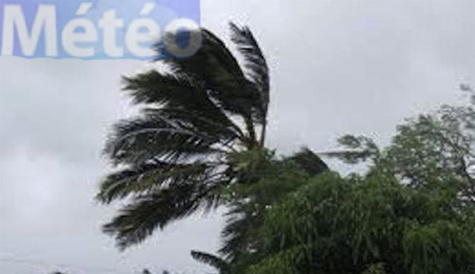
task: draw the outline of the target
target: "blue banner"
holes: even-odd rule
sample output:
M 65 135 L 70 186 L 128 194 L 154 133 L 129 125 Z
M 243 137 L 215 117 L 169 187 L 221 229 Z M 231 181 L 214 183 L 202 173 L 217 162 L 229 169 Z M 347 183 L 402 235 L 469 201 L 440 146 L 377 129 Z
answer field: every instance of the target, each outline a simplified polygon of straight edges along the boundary
M 0 56 L 17 56 L 27 58 L 75 58 L 87 60 L 114 59 L 135 59 L 146 60 L 154 58 L 181 58 L 193 55 L 201 45 L 201 35 L 199 31 L 200 17 L 200 0 L 41 0 L 0 0 Z M 152 49 L 159 44 L 160 51 Z

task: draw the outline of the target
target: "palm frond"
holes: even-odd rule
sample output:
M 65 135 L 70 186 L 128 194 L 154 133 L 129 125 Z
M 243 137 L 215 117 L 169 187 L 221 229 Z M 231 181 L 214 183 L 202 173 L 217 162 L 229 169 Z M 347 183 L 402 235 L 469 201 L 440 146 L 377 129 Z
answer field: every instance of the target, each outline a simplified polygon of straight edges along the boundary
M 170 124 L 186 129 L 189 131 L 198 133 L 205 136 L 212 136 L 217 138 L 222 143 L 230 142 L 236 139 L 243 140 L 244 135 L 240 128 L 231 121 L 226 119 L 222 120 L 216 120 L 211 117 L 203 115 L 203 113 L 196 112 L 191 109 L 187 109 L 173 108 L 169 107 L 165 108 L 161 107 L 162 108 L 147 108 L 142 111 L 145 116 L 152 117 L 163 120 Z
M 191 256 L 197 261 L 208 265 L 220 271 L 220 273 L 226 273 L 229 268 L 229 264 L 225 260 L 220 258 L 217 256 L 208 253 L 197 251 L 191 251 Z
M 155 193 L 148 194 L 137 197 L 128 205 L 121 209 L 119 215 L 103 227 L 104 232 L 115 237 L 118 248 L 124 249 L 141 242 L 149 236 L 158 228 L 162 229 L 171 222 L 188 216 L 200 208 L 204 206 L 202 199 L 206 196 L 206 187 L 196 182 L 186 184 L 172 185 Z
M 213 168 L 208 165 L 200 163 L 184 164 L 177 164 L 160 161 L 150 161 L 139 166 L 126 168 L 108 175 L 100 184 L 100 191 L 96 197 L 101 203 L 110 203 L 115 200 L 126 198 L 131 195 L 133 196 L 146 194 L 172 184 L 182 184 L 191 181 L 200 181 L 204 183 L 212 176 Z
M 232 23 L 230 25 L 232 33 L 232 40 L 237 46 L 239 51 L 243 56 L 245 61 L 244 65 L 246 69 L 245 74 L 259 93 L 261 106 L 261 119 L 265 120 L 267 115 L 268 108 L 270 97 L 269 93 L 270 89 L 269 70 L 266 60 L 256 40 L 248 27 L 239 28 L 236 24 Z
M 191 76 L 184 73 L 172 75 L 160 72 L 152 69 L 151 71 L 130 77 L 124 77 L 124 90 L 127 90 L 136 104 L 145 104 L 163 109 L 176 109 L 184 111 L 189 111 L 199 116 L 204 116 L 208 119 L 217 123 L 238 128 L 214 102 L 210 100 L 206 88 L 201 81 L 194 80 Z
M 340 160 L 348 164 L 356 164 L 365 161 L 369 159 L 376 161 L 380 158 L 381 153 L 380 150 L 373 140 L 367 137 L 363 136 L 358 136 L 346 135 L 338 139 L 338 143 L 345 149 L 318 153 L 318 154 L 326 157 L 335 158 Z
M 210 136 L 189 130 L 169 123 L 157 117 L 149 116 L 120 121 L 116 124 L 112 133 L 106 144 L 105 153 L 116 164 L 127 164 L 138 165 L 150 159 L 169 159 L 175 161 L 182 160 L 195 155 L 206 155 L 218 153 L 220 152 L 211 146 L 220 140 L 215 136 Z

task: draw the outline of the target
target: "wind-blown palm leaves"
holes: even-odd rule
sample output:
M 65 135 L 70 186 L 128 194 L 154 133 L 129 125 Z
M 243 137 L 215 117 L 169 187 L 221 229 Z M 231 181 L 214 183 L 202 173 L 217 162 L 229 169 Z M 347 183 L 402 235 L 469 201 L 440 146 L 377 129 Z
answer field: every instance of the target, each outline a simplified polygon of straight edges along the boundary
M 229 263 L 225 261 L 225 260 L 213 255 L 207 253 L 195 251 L 192 251 L 191 254 L 194 259 L 200 262 L 208 265 L 211 266 L 220 271 L 220 273 L 228 273 L 232 270 L 230 270 L 231 267 Z
M 158 228 L 162 228 L 171 222 L 187 216 L 203 208 L 210 209 L 224 202 L 223 190 L 232 184 L 253 183 L 236 168 L 235 156 L 246 151 L 260 151 L 264 145 L 269 101 L 269 76 L 266 61 L 256 41 L 248 28 L 241 28 L 231 24 L 232 40 L 243 57 L 243 67 L 218 37 L 206 30 L 202 30 L 203 40 L 202 48 L 193 56 L 185 59 L 167 59 L 162 62 L 168 66 L 168 72 L 155 70 L 124 78 L 125 88 L 136 104 L 142 107 L 140 115 L 131 119 L 117 122 L 106 144 L 105 153 L 118 170 L 105 177 L 101 183 L 97 199 L 106 205 L 120 199 L 129 202 L 112 221 L 104 226 L 104 231 L 114 236 L 122 249 L 141 242 Z

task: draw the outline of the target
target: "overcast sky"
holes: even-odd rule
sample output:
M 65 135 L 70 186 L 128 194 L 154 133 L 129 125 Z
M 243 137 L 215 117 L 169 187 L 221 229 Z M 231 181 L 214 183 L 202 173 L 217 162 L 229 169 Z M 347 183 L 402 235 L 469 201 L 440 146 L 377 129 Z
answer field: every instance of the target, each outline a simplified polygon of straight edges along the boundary
M 475 0 L 463 0 L 321 1 L 317 0 L 202 0 L 202 24 L 222 37 L 228 35 L 227 22 L 232 20 L 240 24 L 249 24 L 261 45 L 270 63 L 272 82 L 272 100 L 269 145 L 282 153 L 290 153 L 305 144 L 318 152 L 334 147 L 336 138 L 344 133 L 366 134 L 385 144 L 396 126 L 405 118 L 437 107 L 440 103 L 457 101 L 462 96 L 456 91 L 461 83 L 475 84 Z M 200 216 L 176 223 L 149 239 L 145 244 L 122 253 L 117 251 L 112 240 L 100 232 L 100 226 L 112 216 L 113 209 L 97 205 L 93 200 L 99 178 L 107 172 L 108 166 L 100 154 L 108 126 L 134 112 L 120 93 L 120 75 L 129 74 L 143 67 L 143 62 L 131 61 L 27 60 L 14 57 L 0 57 L 0 274 L 46 274 L 54 270 L 65 270 L 72 274 L 95 273 L 137 273 L 146 266 L 157 273 L 162 268 L 190 273 L 203 273 L 205 268 L 190 258 L 189 249 L 215 251 L 219 243 L 218 237 L 222 222 L 218 213 L 205 219 Z

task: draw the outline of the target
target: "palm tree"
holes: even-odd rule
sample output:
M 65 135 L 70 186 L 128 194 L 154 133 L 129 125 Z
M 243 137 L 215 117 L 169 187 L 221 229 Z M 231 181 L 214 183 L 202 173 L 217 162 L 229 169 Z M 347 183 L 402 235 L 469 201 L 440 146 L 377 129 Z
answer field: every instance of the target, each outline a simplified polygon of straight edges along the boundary
M 269 76 L 267 64 L 261 50 L 249 29 L 231 24 L 232 39 L 242 57 L 242 66 L 220 39 L 207 30 L 202 30 L 203 46 L 194 56 L 184 59 L 166 59 L 161 62 L 167 66 L 165 70 L 153 70 L 130 77 L 124 77 L 125 89 L 141 109 L 140 115 L 131 119 L 120 121 L 114 127 L 105 147 L 105 154 L 117 169 L 102 180 L 97 198 L 101 203 L 108 204 L 121 199 L 128 202 L 112 220 L 102 228 L 105 232 L 115 237 L 118 246 L 122 249 L 141 242 L 158 229 L 162 229 L 171 222 L 188 216 L 202 209 L 210 210 L 229 201 L 230 196 L 227 190 L 233 184 L 252 184 L 258 175 L 260 162 L 267 154 L 264 148 L 266 133 L 269 98 Z

